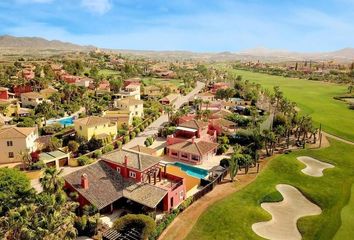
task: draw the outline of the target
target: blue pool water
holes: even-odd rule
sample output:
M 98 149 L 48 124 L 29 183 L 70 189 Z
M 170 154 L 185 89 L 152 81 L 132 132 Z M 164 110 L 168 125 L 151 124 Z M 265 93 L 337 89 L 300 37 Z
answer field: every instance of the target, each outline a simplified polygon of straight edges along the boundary
M 200 179 L 204 178 L 208 175 L 208 171 L 204 169 L 199 168 L 186 164 L 178 162 L 173 163 L 173 165 L 178 167 L 182 169 L 181 170 L 185 172 L 189 175 L 193 177 L 199 178 Z
M 68 126 L 73 125 L 74 119 L 74 117 L 72 116 L 68 117 L 55 120 L 51 120 L 47 121 L 47 124 L 59 123 L 63 126 Z

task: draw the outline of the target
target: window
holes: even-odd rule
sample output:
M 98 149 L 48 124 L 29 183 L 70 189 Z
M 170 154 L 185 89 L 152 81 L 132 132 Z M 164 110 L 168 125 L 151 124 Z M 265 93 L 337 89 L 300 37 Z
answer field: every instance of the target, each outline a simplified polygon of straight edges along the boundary
M 138 112 L 135 112 L 135 115 L 138 115 Z
M 8 155 L 9 158 L 14 158 L 14 153 L 13 152 L 9 152 Z
M 7 141 L 7 146 L 10 147 L 8 146 L 13 146 L 13 141 Z
M 176 152 L 172 152 L 170 153 L 174 156 L 178 156 L 178 153 Z
M 180 195 L 180 199 L 183 199 L 184 195 L 184 191 L 181 191 L 179 195 Z
M 136 178 L 136 173 L 132 171 L 129 172 L 129 177 L 134 178 Z
M 117 167 L 116 169 L 119 174 L 121 171 L 120 167 Z
M 82 130 L 82 126 L 80 126 L 79 129 Z
M 183 158 L 188 159 L 188 155 L 184 153 L 182 153 L 181 156 Z
M 199 160 L 199 156 L 193 155 L 192 156 L 192 160 L 194 160 L 198 161 Z

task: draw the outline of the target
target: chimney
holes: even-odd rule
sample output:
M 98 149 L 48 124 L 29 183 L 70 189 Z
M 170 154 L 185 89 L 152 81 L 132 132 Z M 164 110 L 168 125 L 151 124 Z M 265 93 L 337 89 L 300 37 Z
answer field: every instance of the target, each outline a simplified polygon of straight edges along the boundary
M 89 188 L 89 182 L 88 177 L 86 173 L 84 173 L 83 175 L 82 173 L 81 180 L 81 187 L 86 190 Z
M 195 136 L 193 136 L 192 139 L 192 144 L 196 143 L 195 142 Z
M 124 165 L 127 166 L 128 164 L 128 159 L 127 155 L 125 155 L 124 160 Z

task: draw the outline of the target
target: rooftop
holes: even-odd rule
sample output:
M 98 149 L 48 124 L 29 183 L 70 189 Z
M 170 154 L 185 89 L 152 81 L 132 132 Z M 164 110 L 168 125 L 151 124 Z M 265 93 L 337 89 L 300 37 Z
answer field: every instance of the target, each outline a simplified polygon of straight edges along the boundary
M 0 139 L 21 138 L 25 138 L 36 131 L 36 128 L 32 127 L 16 127 L 12 126 L 10 127 L 4 127 L 0 129 Z
M 22 92 L 21 97 L 23 96 L 29 98 L 43 98 L 43 97 L 40 93 L 36 92 L 26 92 L 28 93 L 23 93 Z
M 128 159 L 128 167 L 131 168 L 136 169 L 140 171 L 143 171 L 159 163 L 160 162 L 160 158 L 148 155 L 133 151 L 129 150 L 116 150 L 109 153 L 102 155 L 101 159 L 117 163 L 123 165 L 125 157 L 129 158 Z
M 109 124 L 110 122 L 110 120 L 102 117 L 94 116 L 88 116 L 90 117 L 81 118 L 74 121 L 74 123 L 76 123 L 82 125 L 87 125 L 85 126 L 90 127 L 105 124 Z
M 216 143 L 204 141 L 193 142 L 189 141 L 184 141 L 186 142 L 182 142 L 174 144 L 168 146 L 169 149 L 180 151 L 187 153 L 188 153 L 201 156 L 204 155 L 209 152 L 212 151 L 218 147 L 218 144 Z
M 144 102 L 145 101 L 134 99 L 136 98 L 123 98 L 125 99 L 120 99 L 116 101 L 118 103 L 128 105 L 134 105 L 143 104 Z
M 203 121 L 193 119 L 193 120 L 188 121 L 180 124 L 178 126 L 180 127 L 196 129 L 197 130 L 208 126 L 208 123 Z

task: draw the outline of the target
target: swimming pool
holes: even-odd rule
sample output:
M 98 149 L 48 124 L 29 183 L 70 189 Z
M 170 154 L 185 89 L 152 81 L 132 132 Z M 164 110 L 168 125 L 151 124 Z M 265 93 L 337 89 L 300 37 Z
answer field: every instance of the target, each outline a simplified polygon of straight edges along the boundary
M 74 117 L 72 116 L 68 116 L 70 117 L 60 118 L 62 119 L 49 120 L 48 119 L 47 124 L 59 123 L 63 126 L 68 126 L 73 125 L 74 121 Z
M 192 166 L 193 165 L 190 165 L 178 162 L 174 162 L 176 163 L 171 164 L 178 167 L 182 169 L 181 170 L 185 172 L 189 175 L 193 177 L 199 178 L 200 179 L 204 178 L 208 175 L 208 171 L 207 170 Z

